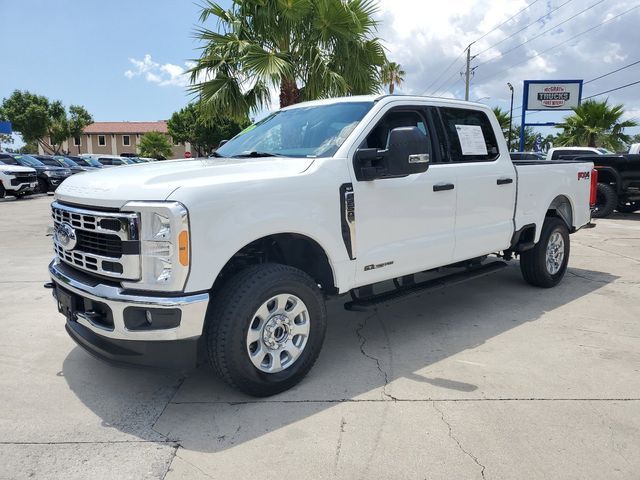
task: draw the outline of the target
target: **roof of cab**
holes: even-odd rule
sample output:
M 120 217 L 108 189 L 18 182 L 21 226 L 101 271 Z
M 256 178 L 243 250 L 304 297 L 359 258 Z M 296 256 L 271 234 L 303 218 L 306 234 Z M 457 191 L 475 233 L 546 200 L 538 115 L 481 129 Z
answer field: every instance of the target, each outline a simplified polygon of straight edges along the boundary
M 398 95 L 381 94 L 377 95 L 358 95 L 341 97 L 337 97 L 303 102 L 282 108 L 281 110 L 288 110 L 292 109 L 316 106 L 328 105 L 340 103 L 361 102 L 377 102 L 384 99 L 396 99 L 408 101 L 419 101 L 430 100 L 435 102 L 468 107 L 468 106 L 488 108 L 486 105 L 480 103 L 460 100 L 442 97 L 436 97 L 409 95 Z

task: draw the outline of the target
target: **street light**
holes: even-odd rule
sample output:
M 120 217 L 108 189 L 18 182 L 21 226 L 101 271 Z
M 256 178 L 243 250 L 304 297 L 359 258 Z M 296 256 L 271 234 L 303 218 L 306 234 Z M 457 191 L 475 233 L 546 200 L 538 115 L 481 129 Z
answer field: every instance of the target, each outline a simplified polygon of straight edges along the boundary
M 510 90 L 511 94 L 510 114 L 509 121 L 509 131 L 508 150 L 511 151 L 512 137 L 512 128 L 513 108 L 514 92 L 514 88 L 511 83 L 507 82 L 507 85 Z

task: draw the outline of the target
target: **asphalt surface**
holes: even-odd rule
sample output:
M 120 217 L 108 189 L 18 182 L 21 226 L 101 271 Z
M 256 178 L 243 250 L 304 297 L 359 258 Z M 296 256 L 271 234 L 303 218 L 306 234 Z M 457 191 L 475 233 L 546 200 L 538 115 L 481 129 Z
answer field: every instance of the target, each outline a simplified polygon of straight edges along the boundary
M 229 389 L 204 367 L 187 374 L 111 367 L 85 354 L 64 332 L 64 319 L 57 313 L 49 290 L 44 289 L 51 252 L 49 195 L 22 200 L 0 199 L 0 256 L 3 266 L 0 282 L 0 478 L 197 479 L 273 478 L 338 479 L 581 479 L 588 478 L 631 479 L 640 476 L 640 213 L 597 220 L 597 228 L 573 234 L 570 268 L 562 284 L 551 290 L 536 289 L 522 282 L 517 262 L 495 275 L 364 313 L 347 313 L 336 300 L 329 305 L 330 321 L 323 352 L 309 376 L 297 388 L 268 399 L 253 399 Z

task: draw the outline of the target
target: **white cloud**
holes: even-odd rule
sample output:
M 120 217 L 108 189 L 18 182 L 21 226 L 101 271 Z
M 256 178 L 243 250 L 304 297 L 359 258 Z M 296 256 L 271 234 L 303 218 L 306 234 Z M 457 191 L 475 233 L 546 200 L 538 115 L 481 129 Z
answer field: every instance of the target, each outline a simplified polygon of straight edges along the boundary
M 510 94 L 505 82 L 511 82 L 516 89 L 514 104 L 521 104 L 522 82 L 527 79 L 552 79 L 575 78 L 589 80 L 632 62 L 637 43 L 637 26 L 640 22 L 640 9 L 634 10 L 574 39 L 569 39 L 633 7 L 635 2 L 628 0 L 602 3 L 538 38 L 533 38 L 593 4 L 593 0 L 577 0 L 549 15 L 550 11 L 565 2 L 521 0 L 459 0 L 446 2 L 433 0 L 403 0 L 400 7 L 398 0 L 381 0 L 379 36 L 384 39 L 389 58 L 401 64 L 406 72 L 405 82 L 399 89 L 401 93 L 464 97 L 464 83 L 460 74 L 464 68 L 464 57 L 461 53 L 469 43 L 478 40 L 472 47 L 472 54 L 479 56 L 472 61 L 473 66 L 479 65 L 471 84 L 471 99 L 490 97 L 482 102 L 508 109 Z M 635 81 L 640 75 L 640 64 L 586 85 L 583 94 L 587 96 Z M 640 111 L 639 87 L 631 87 L 609 94 L 610 102 L 623 103 L 628 111 Z M 533 4 L 500 28 L 483 37 L 488 32 L 527 6 Z M 509 53 L 505 52 L 524 42 L 529 42 Z M 532 22 L 530 27 L 516 33 Z M 452 62 L 452 67 L 443 73 Z
M 184 87 L 189 84 L 188 74 L 185 74 L 186 70 L 193 66 L 193 62 L 185 62 L 184 67 L 179 65 L 169 63 L 161 64 L 152 60 L 151 54 L 146 54 L 141 60 L 129 57 L 129 61 L 133 67 L 124 72 L 125 77 L 129 79 L 136 77 L 141 77 L 150 83 L 154 83 L 160 86 L 177 86 Z

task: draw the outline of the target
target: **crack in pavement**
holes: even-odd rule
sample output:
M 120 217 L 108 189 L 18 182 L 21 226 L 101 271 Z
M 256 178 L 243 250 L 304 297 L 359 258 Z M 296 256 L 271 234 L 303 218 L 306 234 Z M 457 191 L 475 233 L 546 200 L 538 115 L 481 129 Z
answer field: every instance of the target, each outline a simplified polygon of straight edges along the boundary
M 378 370 L 384 378 L 384 383 L 382 391 L 382 394 L 393 401 L 397 401 L 397 398 L 387 392 L 387 388 L 389 381 L 388 373 L 382 367 L 379 359 L 367 353 L 364 348 L 367 341 L 361 331 L 366 327 L 368 320 L 378 315 L 377 309 L 373 314 L 365 318 L 359 325 L 355 332 L 359 340 L 360 345 L 359 346 L 361 353 L 366 357 L 374 361 L 375 361 Z M 383 329 L 382 320 L 378 317 Z
M 477 457 L 468 451 L 462 446 L 460 442 L 453 434 L 452 428 L 450 423 L 445 419 L 444 414 L 436 405 L 435 402 L 431 402 L 433 407 L 440 415 L 442 421 L 444 422 L 448 429 L 448 433 L 449 437 L 455 441 L 460 450 L 474 461 L 481 469 L 481 475 L 483 479 L 486 479 L 485 474 L 486 467 L 481 463 L 479 461 Z
M 346 424 L 344 417 L 342 417 L 340 422 L 338 440 L 336 447 L 335 455 L 334 468 L 334 476 L 337 476 L 337 472 L 339 460 L 342 444 L 342 438 L 345 431 L 344 428 Z

